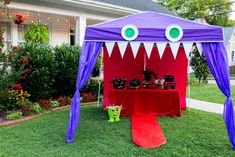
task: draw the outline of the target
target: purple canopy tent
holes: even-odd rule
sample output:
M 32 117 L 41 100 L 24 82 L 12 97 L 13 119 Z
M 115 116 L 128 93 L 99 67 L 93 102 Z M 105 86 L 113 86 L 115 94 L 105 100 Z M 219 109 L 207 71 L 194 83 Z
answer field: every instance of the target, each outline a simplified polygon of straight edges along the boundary
M 79 121 L 80 115 L 80 89 L 84 86 L 91 74 L 98 56 L 101 50 L 103 43 L 107 44 L 110 42 L 116 42 L 120 43 L 127 42 L 123 37 L 122 32 L 123 27 L 130 25 L 134 25 L 138 30 L 138 36 L 130 43 L 141 42 L 148 42 L 165 43 L 175 44 L 179 43 L 183 43 L 185 47 L 191 42 L 200 43 L 209 66 L 219 88 L 227 98 L 224 104 L 224 119 L 231 144 L 233 149 L 235 149 L 235 121 L 233 103 L 231 96 L 230 81 L 227 57 L 225 47 L 223 41 L 223 32 L 221 27 L 202 24 L 190 21 L 176 17 L 154 12 L 143 12 L 125 17 L 112 21 L 90 26 L 86 28 L 85 40 L 83 44 L 82 51 L 80 55 L 80 59 L 77 80 L 76 91 L 73 97 L 71 106 L 70 107 L 70 116 L 68 126 L 66 141 L 68 143 L 72 143 Z M 175 24 L 181 27 L 183 31 L 183 36 L 177 42 L 169 40 L 166 36 L 166 29 L 170 26 Z

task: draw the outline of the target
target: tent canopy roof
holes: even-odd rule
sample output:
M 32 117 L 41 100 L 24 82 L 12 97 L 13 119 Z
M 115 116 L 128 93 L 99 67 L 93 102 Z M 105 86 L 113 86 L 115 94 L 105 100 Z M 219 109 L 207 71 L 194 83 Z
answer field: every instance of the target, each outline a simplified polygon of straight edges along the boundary
M 165 31 L 167 27 L 173 24 L 180 25 L 183 30 L 183 36 L 180 41 L 187 41 L 210 42 L 223 42 L 223 34 L 222 27 L 203 24 L 192 21 L 187 20 L 177 17 L 155 12 L 148 11 L 141 13 L 135 14 L 124 17 L 111 21 L 87 27 L 86 30 L 85 40 L 104 41 L 125 41 L 121 35 L 121 31 L 124 26 L 129 24 L 134 25 L 138 28 L 139 34 L 135 41 L 141 41 L 170 42 L 165 36 Z

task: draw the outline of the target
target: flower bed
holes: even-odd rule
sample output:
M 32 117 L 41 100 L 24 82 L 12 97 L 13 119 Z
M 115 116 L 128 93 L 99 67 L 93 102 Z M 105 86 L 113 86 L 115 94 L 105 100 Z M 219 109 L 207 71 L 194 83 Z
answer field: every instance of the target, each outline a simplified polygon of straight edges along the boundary
M 48 110 L 46 110 L 38 114 L 31 115 L 23 117 L 19 119 L 10 120 L 6 120 L 4 117 L 8 116 L 7 115 L 6 113 L 2 113 L 2 116 L 0 113 L 0 127 L 2 126 L 6 126 L 4 127 L 8 126 L 15 125 L 15 124 L 30 120 L 38 117 L 44 114 L 45 114 L 61 110 L 69 108 L 69 105 L 65 105 L 67 106 L 61 106 L 54 108 L 52 108 Z M 81 103 L 81 105 L 93 105 L 97 103 L 98 102 L 91 102 L 87 103 Z

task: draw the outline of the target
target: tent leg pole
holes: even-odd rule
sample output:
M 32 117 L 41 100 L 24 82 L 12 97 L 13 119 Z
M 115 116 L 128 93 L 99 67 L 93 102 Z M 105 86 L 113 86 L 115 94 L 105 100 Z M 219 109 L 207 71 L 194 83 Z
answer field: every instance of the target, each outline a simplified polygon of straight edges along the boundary
M 190 101 L 191 97 L 191 90 L 190 92 L 191 88 L 191 84 L 190 77 L 190 72 L 189 74 L 188 77 L 189 75 L 188 82 L 188 96 L 189 96 L 188 100 L 189 106 L 189 111 L 191 108 L 191 99 Z
M 191 108 L 191 100 L 190 100 L 191 99 L 191 91 L 190 90 L 191 90 L 191 80 L 190 80 L 190 57 L 188 58 L 188 82 L 187 83 L 188 83 L 188 107 L 189 107 L 189 112 Z M 189 55 L 190 56 L 190 55 Z
M 104 46 L 103 44 L 101 51 L 101 65 L 99 71 L 100 69 L 99 81 L 98 92 L 98 96 L 97 107 L 99 107 L 100 101 L 100 96 L 101 84 L 101 80 L 100 82 L 101 78 L 101 73 L 103 66 L 102 68 L 103 64 L 102 65 L 103 61 L 103 50 Z
M 97 107 L 99 107 L 100 99 L 100 90 L 101 86 L 100 88 L 101 84 L 99 80 L 98 94 L 98 96 Z

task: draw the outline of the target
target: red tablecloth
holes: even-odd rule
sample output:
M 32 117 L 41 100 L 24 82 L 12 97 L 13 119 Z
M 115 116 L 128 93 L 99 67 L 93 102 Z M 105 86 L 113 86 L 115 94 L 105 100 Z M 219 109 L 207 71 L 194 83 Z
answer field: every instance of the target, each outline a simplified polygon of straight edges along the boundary
M 111 104 L 118 104 L 118 105 L 122 104 L 123 108 L 121 112 L 122 117 L 123 116 L 129 116 L 143 114 L 151 114 L 163 116 L 181 116 L 181 110 L 180 105 L 179 94 L 177 90 L 169 90 L 147 89 L 111 89 L 109 92 L 109 100 Z

